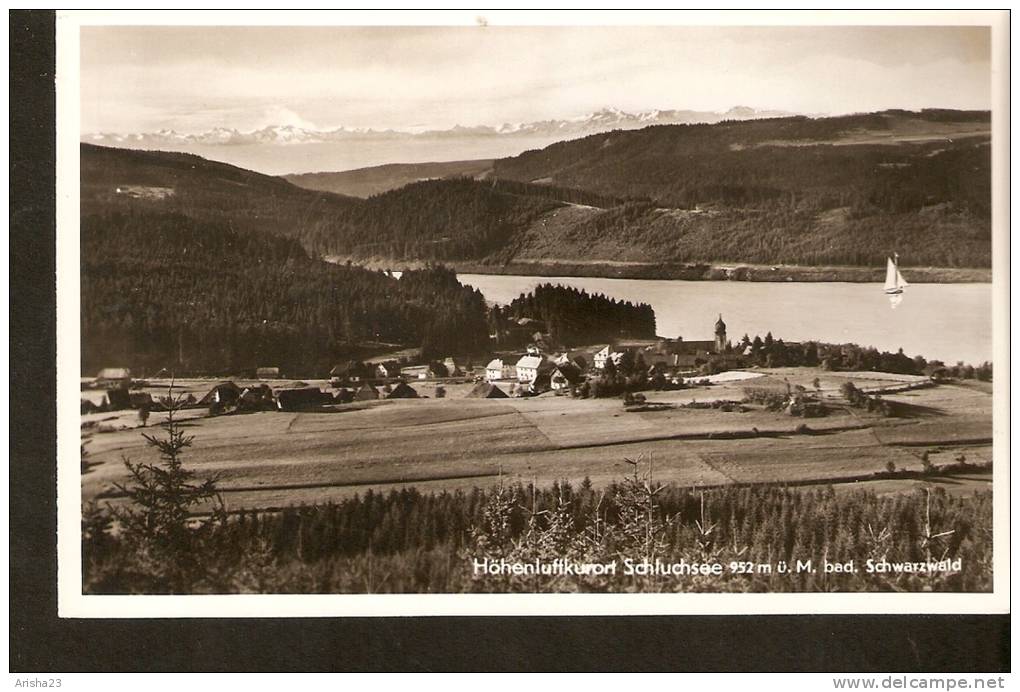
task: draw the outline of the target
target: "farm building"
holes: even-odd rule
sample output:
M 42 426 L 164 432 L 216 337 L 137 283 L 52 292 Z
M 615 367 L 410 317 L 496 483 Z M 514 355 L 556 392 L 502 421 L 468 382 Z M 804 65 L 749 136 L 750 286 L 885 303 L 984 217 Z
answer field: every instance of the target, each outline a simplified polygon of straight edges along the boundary
M 552 389 L 552 376 L 557 367 L 551 362 L 547 360 L 542 362 L 537 369 L 535 377 L 528 385 L 528 389 L 533 393 L 538 393 Z
M 379 399 L 379 392 L 372 386 L 366 383 L 361 386 L 354 394 L 353 399 L 356 401 L 366 401 Z
M 270 409 L 274 408 L 274 398 L 273 391 L 268 385 L 263 384 L 245 388 L 240 394 L 238 398 L 237 403 L 239 409 L 250 410 Z
M 399 377 L 401 373 L 401 368 L 398 362 L 394 361 L 387 361 L 387 362 L 376 364 L 374 368 L 374 376 L 378 379 L 390 379 Z
M 261 380 L 268 379 L 279 379 L 281 375 L 279 367 L 258 367 L 256 370 L 256 377 Z
M 606 361 L 608 360 L 612 351 L 611 346 L 609 344 L 594 354 L 593 361 L 594 367 L 598 370 L 604 369 Z
M 467 393 L 466 398 L 508 398 L 508 395 L 498 387 L 488 382 L 479 382 Z
M 593 363 L 595 353 L 602 350 L 600 346 L 595 348 L 577 349 L 567 350 L 557 354 L 552 360 L 556 365 L 569 363 L 575 366 L 583 372 L 587 371 Z
M 550 378 L 549 385 L 551 389 L 556 390 L 568 389 L 572 386 L 579 384 L 583 377 L 581 370 L 570 362 L 557 365 L 550 373 Z
M 431 365 L 417 365 L 404 367 L 400 370 L 401 375 L 409 378 L 422 380 L 436 377 L 436 373 Z
M 225 381 L 216 385 L 197 402 L 203 406 L 208 406 L 214 403 L 224 405 L 236 403 L 240 397 L 242 390 L 233 381 Z
M 490 361 L 486 367 L 486 380 L 490 381 L 507 380 L 516 378 L 516 369 L 515 365 L 506 363 L 499 357 Z
M 330 402 L 332 398 L 315 387 L 310 387 L 306 388 L 279 390 L 276 395 L 277 408 L 282 411 L 296 411 L 309 408 L 317 407 Z
M 444 358 L 443 365 L 447 371 L 447 376 L 454 377 L 461 376 L 464 374 L 463 370 L 454 358 L 450 357 Z
M 525 384 L 533 382 L 536 378 L 540 367 L 546 362 L 542 356 L 532 355 L 526 355 L 519 359 L 516 364 L 517 376 L 518 381 Z
M 98 374 L 95 383 L 97 387 L 129 387 L 131 383 L 131 371 L 127 368 L 104 368 Z
M 333 367 L 330 372 L 330 382 L 335 386 L 349 383 L 354 384 L 360 383 L 365 379 L 374 375 L 374 370 L 370 367 L 358 361 L 350 360 Z
M 385 399 L 412 398 L 417 398 L 418 394 L 414 389 L 404 382 L 401 382 L 394 386 L 390 393 L 386 395 Z

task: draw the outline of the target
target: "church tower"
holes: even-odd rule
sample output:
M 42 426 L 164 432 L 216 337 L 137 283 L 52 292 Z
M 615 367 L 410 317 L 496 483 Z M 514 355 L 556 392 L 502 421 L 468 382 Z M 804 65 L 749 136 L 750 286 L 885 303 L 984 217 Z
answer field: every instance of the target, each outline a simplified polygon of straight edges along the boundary
M 719 318 L 715 324 L 715 353 L 723 353 L 729 350 L 729 343 L 726 332 L 726 326 L 720 314 Z

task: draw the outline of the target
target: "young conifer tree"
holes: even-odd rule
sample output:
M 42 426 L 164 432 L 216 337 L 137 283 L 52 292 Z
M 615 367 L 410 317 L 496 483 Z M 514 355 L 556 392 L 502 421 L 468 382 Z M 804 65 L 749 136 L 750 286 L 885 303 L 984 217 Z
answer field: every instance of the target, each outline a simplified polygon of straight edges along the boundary
M 172 382 L 166 398 L 167 418 L 162 424 L 164 435 L 143 433 L 146 443 L 159 452 L 159 463 L 135 463 L 125 457 L 124 463 L 129 473 L 128 482 L 114 482 L 114 487 L 127 498 L 128 503 L 112 508 L 112 514 L 119 524 L 125 540 L 136 548 L 138 557 L 159 587 L 175 591 L 190 590 L 199 576 L 201 542 L 215 525 L 225 520 L 225 511 L 217 490 L 218 475 L 199 480 L 195 472 L 183 466 L 182 453 L 193 444 L 194 437 L 185 433 L 177 416 L 184 399 L 174 395 Z M 193 510 L 211 502 L 214 509 L 208 518 L 196 521 L 192 516 Z

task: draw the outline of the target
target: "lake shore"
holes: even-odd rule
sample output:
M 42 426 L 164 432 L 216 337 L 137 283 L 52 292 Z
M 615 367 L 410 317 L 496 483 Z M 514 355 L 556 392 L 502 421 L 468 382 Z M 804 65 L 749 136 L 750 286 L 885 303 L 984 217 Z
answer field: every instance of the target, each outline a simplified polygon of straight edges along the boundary
M 762 265 L 739 263 L 701 264 L 651 263 L 622 261 L 541 259 L 537 260 L 516 260 L 502 265 L 470 261 L 445 261 L 441 263 L 460 273 L 502 275 L 581 277 L 600 278 L 701 281 L 793 282 L 815 283 L 820 282 L 881 283 L 885 276 L 885 267 Z M 992 269 L 976 267 L 904 267 L 903 271 L 911 283 L 991 283 Z M 373 269 L 409 269 L 424 267 L 427 262 L 416 260 L 398 261 L 388 259 L 351 259 L 354 263 Z M 336 263 L 344 263 L 348 258 L 331 256 L 324 259 Z

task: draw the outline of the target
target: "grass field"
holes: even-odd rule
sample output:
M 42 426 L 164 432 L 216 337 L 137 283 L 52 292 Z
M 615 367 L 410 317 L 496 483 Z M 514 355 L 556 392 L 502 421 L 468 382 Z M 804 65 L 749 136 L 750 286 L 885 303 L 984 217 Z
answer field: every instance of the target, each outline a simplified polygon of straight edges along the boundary
M 371 488 L 385 490 L 413 485 L 426 492 L 492 486 L 499 476 L 544 484 L 563 479 L 578 481 L 588 476 L 597 487 L 619 479 L 625 472 L 624 458 L 650 454 L 657 480 L 688 485 L 716 485 L 772 482 L 798 484 L 861 478 L 886 469 L 921 470 L 924 450 L 934 463 L 991 461 L 991 388 L 949 385 L 916 389 L 884 397 L 904 405 L 905 415 L 886 418 L 842 407 L 838 391 L 846 379 L 871 392 L 921 382 L 922 378 L 874 373 L 836 373 L 804 368 L 755 370 L 756 378 L 668 392 L 648 392 L 648 401 L 673 405 L 660 411 L 626 412 L 619 399 L 586 400 L 548 394 L 533 398 L 485 400 L 463 398 L 471 384 L 446 384 L 447 398 L 364 402 L 299 413 L 267 412 L 209 417 L 202 408 L 182 412 L 195 443 L 184 455 L 185 464 L 202 475 L 221 474 L 220 489 L 229 508 L 265 508 L 342 499 Z M 125 479 L 124 457 L 137 461 L 155 461 L 155 453 L 144 444 L 134 411 L 83 415 L 88 434 L 89 467 L 82 477 L 83 498 L 92 499 L 105 494 L 112 482 Z M 745 412 L 679 408 L 694 401 L 741 400 L 746 386 L 785 388 L 787 382 L 812 389 L 817 376 L 822 397 L 831 403 L 832 413 L 824 418 L 802 419 L 753 407 Z M 947 488 L 960 492 L 985 487 L 979 475 L 966 481 L 945 480 Z M 913 486 L 917 480 L 870 480 L 885 492 Z M 211 386 L 210 380 L 177 383 L 198 398 Z M 422 393 L 434 398 L 434 386 L 412 383 Z M 153 428 L 166 414 L 152 413 L 148 428 Z M 796 431 L 800 424 L 808 424 L 810 431 Z

